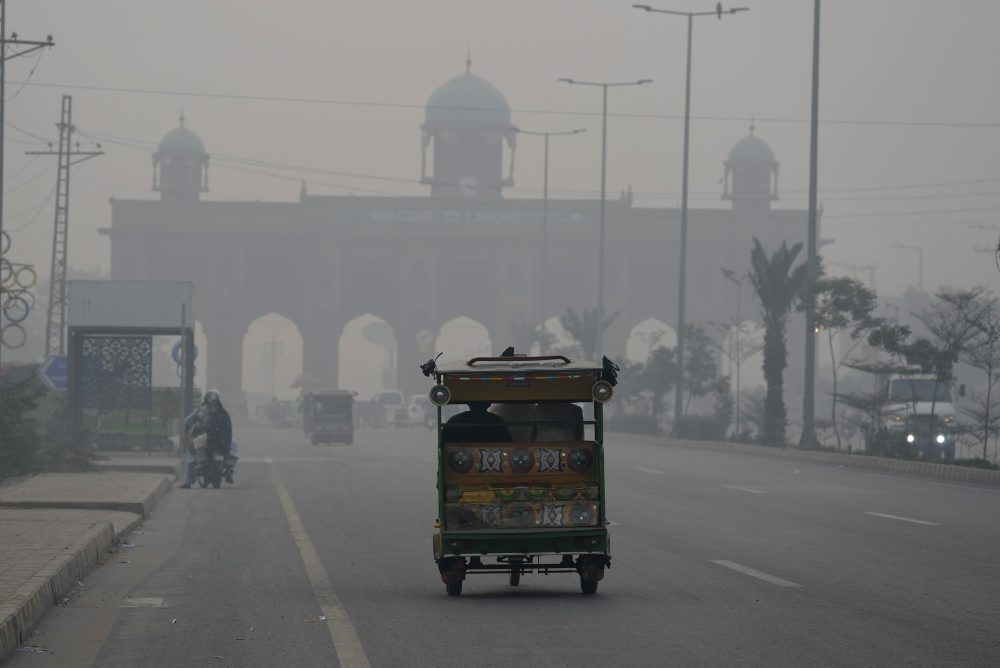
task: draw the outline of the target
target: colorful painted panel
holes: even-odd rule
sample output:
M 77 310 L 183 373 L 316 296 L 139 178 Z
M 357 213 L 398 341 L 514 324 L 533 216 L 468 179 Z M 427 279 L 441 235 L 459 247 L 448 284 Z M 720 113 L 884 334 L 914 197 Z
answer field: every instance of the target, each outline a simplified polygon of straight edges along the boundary
M 448 530 L 511 529 L 566 528 L 591 527 L 598 525 L 599 514 L 598 503 L 591 501 L 578 501 L 564 502 L 558 501 L 550 503 L 527 503 L 521 502 L 499 503 L 446 503 L 445 508 L 446 526 Z
M 464 486 L 497 483 L 501 484 L 562 483 L 584 483 L 596 481 L 597 471 L 594 442 L 566 441 L 564 442 L 493 444 L 459 443 L 444 446 L 445 482 Z

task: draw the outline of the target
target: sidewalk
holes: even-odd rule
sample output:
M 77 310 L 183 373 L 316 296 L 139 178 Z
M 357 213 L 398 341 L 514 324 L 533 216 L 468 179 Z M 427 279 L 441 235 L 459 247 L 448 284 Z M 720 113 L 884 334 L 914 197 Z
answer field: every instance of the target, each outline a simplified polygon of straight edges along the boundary
M 104 471 L 89 473 L 58 473 L 42 474 L 0 489 L 0 662 L 4 661 L 27 637 L 34 625 L 75 586 L 121 537 L 136 528 L 169 489 L 180 464 L 176 458 L 120 455 L 98 463 Z

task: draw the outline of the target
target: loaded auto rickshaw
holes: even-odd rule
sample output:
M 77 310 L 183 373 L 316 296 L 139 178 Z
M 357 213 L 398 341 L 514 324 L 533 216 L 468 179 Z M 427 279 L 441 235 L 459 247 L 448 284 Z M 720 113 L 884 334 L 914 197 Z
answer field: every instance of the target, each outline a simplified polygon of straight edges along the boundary
M 605 357 L 602 363 L 576 362 L 559 355 L 483 357 L 439 364 L 432 359 L 420 368 L 436 382 L 428 395 L 437 408 L 438 512 L 432 550 L 448 595 L 459 596 L 467 574 L 506 573 L 510 586 L 517 586 L 523 573 L 577 573 L 583 594 L 594 594 L 611 558 L 606 516 L 603 435 L 603 404 L 612 398 L 618 367 Z M 442 407 L 466 404 L 470 409 L 442 422 Z
M 303 429 L 313 445 L 341 442 L 349 445 L 353 443 L 353 410 L 354 392 L 347 390 L 326 390 L 309 392 L 303 395 L 301 406 L 303 417 Z

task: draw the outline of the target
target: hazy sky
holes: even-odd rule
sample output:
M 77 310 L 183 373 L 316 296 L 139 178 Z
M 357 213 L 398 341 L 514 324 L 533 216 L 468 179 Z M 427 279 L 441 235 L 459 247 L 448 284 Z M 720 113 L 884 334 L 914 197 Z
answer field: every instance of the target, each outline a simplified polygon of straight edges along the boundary
M 212 155 L 209 200 L 295 199 L 303 177 L 313 193 L 419 194 L 420 132 L 424 104 L 434 88 L 463 69 L 467 45 L 471 45 L 473 70 L 504 91 L 522 130 L 589 128 L 585 135 L 553 140 L 551 183 L 556 192 L 595 194 L 599 183 L 600 91 L 556 83 L 557 77 L 599 80 L 655 79 L 654 85 L 613 91 L 610 108 L 614 114 L 609 127 L 609 192 L 632 186 L 640 205 L 677 205 L 680 187 L 685 31 L 684 19 L 640 12 L 617 0 L 295 0 L 283 3 L 240 0 L 8 0 L 8 30 L 30 39 L 52 34 L 58 45 L 41 56 L 8 61 L 6 227 L 14 236 L 14 257 L 49 271 L 55 158 L 29 159 L 22 152 L 45 147 L 27 133 L 54 139 L 61 94 L 72 93 L 79 136 L 113 136 L 141 146 L 141 150 L 105 140 L 106 155 L 76 169 L 72 189 L 70 262 L 79 268 L 108 264 L 108 241 L 95 231 L 110 224 L 109 198 L 151 198 L 151 146 L 176 124 L 181 109 Z M 896 293 L 917 280 L 916 252 L 891 248 L 899 243 L 924 247 L 926 286 L 995 284 L 999 278 L 991 253 L 974 253 L 976 246 L 995 246 L 999 231 L 978 230 L 969 225 L 1000 225 L 1000 91 L 998 87 L 1000 4 L 992 0 L 829 0 L 823 5 L 821 127 L 820 179 L 829 262 L 876 266 L 879 292 Z M 771 144 L 781 164 L 779 207 L 804 207 L 808 180 L 808 124 L 813 3 L 805 0 L 744 0 L 751 12 L 695 25 L 691 175 L 692 206 L 720 207 L 722 161 L 755 114 L 757 133 Z M 541 142 L 521 137 L 512 197 L 537 196 L 541 185 Z M 660 0 L 655 6 L 682 10 L 713 9 L 709 0 Z M 234 156 L 280 165 L 251 166 L 223 158 Z M 294 171 L 289 165 L 342 174 Z M 343 172 L 388 178 L 356 178 Z

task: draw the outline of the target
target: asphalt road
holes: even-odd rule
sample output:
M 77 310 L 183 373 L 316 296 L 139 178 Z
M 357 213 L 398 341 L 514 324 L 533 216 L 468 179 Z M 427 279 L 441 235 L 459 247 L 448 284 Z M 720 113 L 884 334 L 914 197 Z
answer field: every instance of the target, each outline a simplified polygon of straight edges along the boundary
M 417 429 L 360 431 L 354 446 L 310 446 L 298 430 L 237 429 L 243 453 L 234 487 L 172 491 L 132 542 L 94 571 L 67 603 L 48 616 L 31 642 L 47 652 L 17 654 L 11 666 L 316 666 L 345 665 L 400 666 L 924 665 L 1000 665 L 1000 581 L 996 574 L 1000 543 L 1000 490 L 751 456 L 663 447 L 613 438 L 606 443 L 613 563 L 595 596 L 582 596 L 576 575 L 525 575 L 516 589 L 502 575 L 470 576 L 460 598 L 447 597 L 431 555 L 432 522 L 436 516 L 434 446 L 429 431 Z

